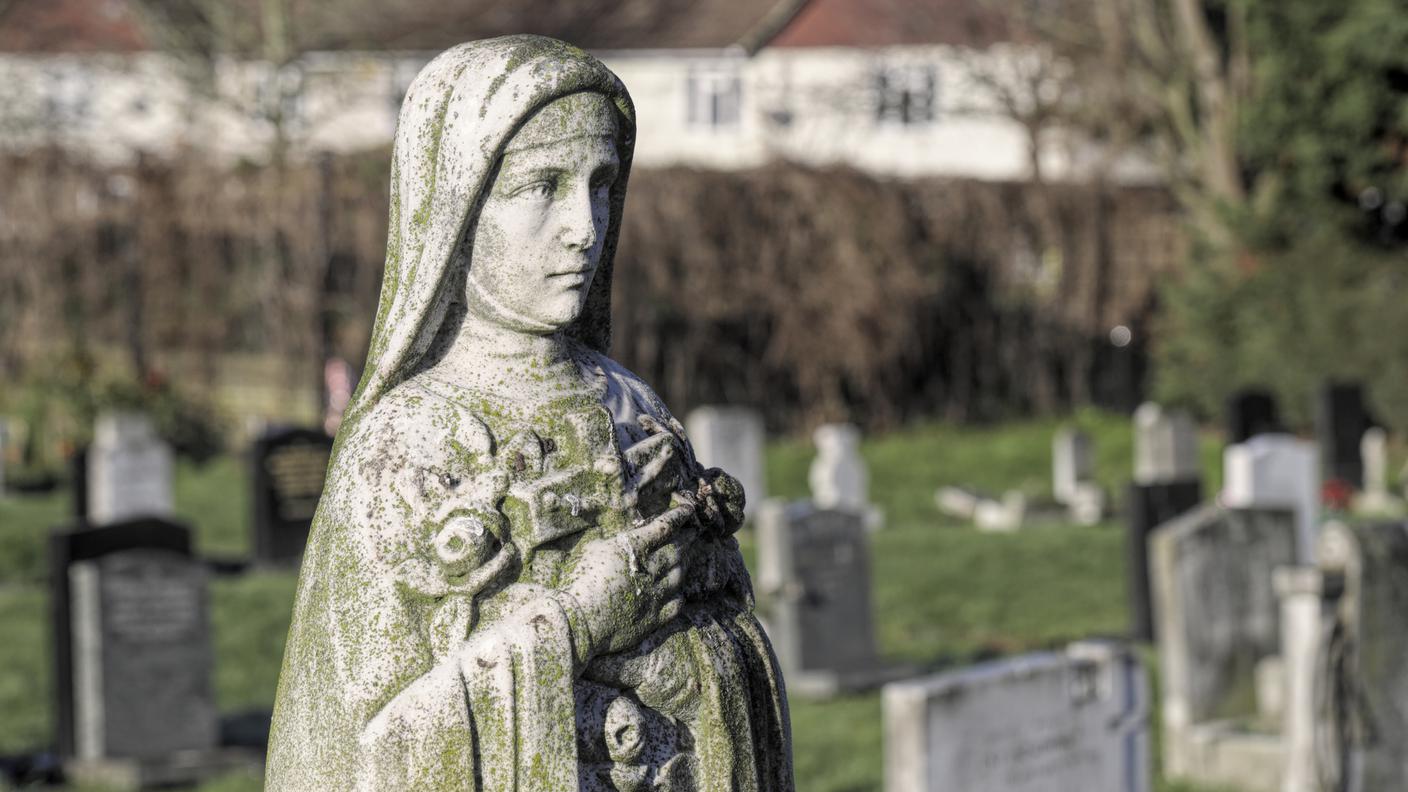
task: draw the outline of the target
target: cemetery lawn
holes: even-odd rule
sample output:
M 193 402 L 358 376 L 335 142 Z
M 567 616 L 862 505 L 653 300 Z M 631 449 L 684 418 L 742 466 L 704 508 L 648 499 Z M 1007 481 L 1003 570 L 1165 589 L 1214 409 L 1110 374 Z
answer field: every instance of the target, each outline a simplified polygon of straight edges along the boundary
M 997 494 L 1016 487 L 1036 498 L 1050 498 L 1050 444 L 1056 421 L 1031 421 L 984 428 L 923 425 L 867 441 L 862 448 L 870 467 L 872 498 L 885 512 L 886 527 L 872 536 L 872 567 L 878 643 L 887 661 L 920 669 L 940 669 L 1000 655 L 1058 646 L 1081 637 L 1120 635 L 1125 629 L 1123 533 L 1117 522 L 1082 528 L 1053 522 L 1012 536 L 982 534 L 937 512 L 932 493 L 940 485 L 969 486 Z M 0 498 L 0 684 L 0 755 L 38 750 L 48 743 L 50 689 L 43 539 L 48 527 L 66 519 L 67 492 L 35 498 Z M 271 707 L 296 581 L 293 571 L 263 571 L 217 579 L 212 586 L 217 698 L 223 714 Z M 883 785 L 881 710 L 878 692 L 818 702 L 792 699 L 792 714 L 798 789 L 804 792 L 879 792 Z M 196 526 L 197 550 L 206 556 L 237 557 L 248 553 L 246 476 L 240 459 L 225 458 L 202 467 L 180 466 L 177 483 L 177 511 Z M 1129 420 L 1122 416 L 1088 412 L 1075 419 L 1095 440 L 1099 481 L 1119 500 L 1128 481 L 1132 452 Z M 803 497 L 812 450 L 804 439 L 769 446 L 767 483 L 772 496 Z M 202 786 L 202 792 L 252 792 L 260 787 L 258 778 L 234 776 Z M 1220 480 L 1216 441 L 1207 437 L 1202 444 L 1211 486 Z M 1214 792 L 1162 784 L 1159 792 Z M 750 565 L 753 560 L 752 536 L 740 536 Z

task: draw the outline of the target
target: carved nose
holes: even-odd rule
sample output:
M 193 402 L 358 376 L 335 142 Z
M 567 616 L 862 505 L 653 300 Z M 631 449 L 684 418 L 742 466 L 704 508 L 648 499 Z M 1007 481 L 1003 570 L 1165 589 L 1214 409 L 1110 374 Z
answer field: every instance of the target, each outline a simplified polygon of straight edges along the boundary
M 589 191 L 583 191 L 585 193 L 572 202 L 567 220 L 561 234 L 561 239 L 565 246 L 574 250 L 585 251 L 591 248 L 597 241 L 596 210 Z

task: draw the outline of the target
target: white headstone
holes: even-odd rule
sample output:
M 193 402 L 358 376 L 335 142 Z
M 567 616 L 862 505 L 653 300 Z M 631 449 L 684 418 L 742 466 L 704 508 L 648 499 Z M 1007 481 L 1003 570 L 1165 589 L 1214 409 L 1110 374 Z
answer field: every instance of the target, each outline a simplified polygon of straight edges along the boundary
M 1224 489 L 1222 495 L 1222 505 L 1235 508 L 1290 508 L 1296 514 L 1297 560 L 1303 563 L 1312 561 L 1318 536 L 1321 507 L 1319 452 L 1316 444 L 1285 434 L 1261 434 L 1239 444 L 1229 445 L 1224 452 Z
M 134 412 L 114 412 L 101 415 L 97 420 L 93 444 L 89 452 L 88 521 L 95 524 L 104 524 L 145 516 L 170 516 L 174 510 L 173 486 L 174 462 L 172 450 L 157 434 L 149 416 Z
M 1079 498 L 1082 486 L 1093 478 L 1094 464 L 1092 443 L 1088 435 L 1078 429 L 1064 428 L 1057 432 L 1053 440 L 1053 497 L 1059 504 L 1068 505 Z
M 809 481 L 813 502 L 820 508 L 862 511 L 869 505 L 869 480 L 866 465 L 860 454 L 860 430 L 851 424 L 826 424 L 817 428 L 812 435 L 817 452 L 809 471 Z
M 1388 482 L 1388 434 L 1383 428 L 1373 427 L 1365 431 L 1361 441 L 1361 458 L 1363 471 L 1364 489 L 1355 499 L 1355 510 L 1373 514 L 1385 515 L 1402 513 L 1404 506 L 1403 500 L 1390 492 Z
M 1166 410 L 1156 403 L 1149 402 L 1139 406 L 1134 415 L 1135 432 L 1134 439 L 1135 456 L 1134 465 L 1134 483 L 1145 485 L 1197 480 L 1200 475 L 1196 427 L 1190 416 L 1184 411 Z
M 1073 644 L 1063 653 L 1037 653 L 885 686 L 883 695 L 887 792 L 1147 792 L 1151 785 L 1148 729 L 1149 697 L 1146 676 L 1137 656 L 1115 644 L 1092 642 Z
M 742 407 L 706 406 L 691 411 L 686 418 L 686 431 L 700 463 L 707 467 L 718 467 L 735 478 L 743 485 L 746 501 L 745 509 L 750 519 L 757 514 L 758 507 L 767 497 L 765 481 L 764 454 L 765 431 L 761 415 L 753 409 Z

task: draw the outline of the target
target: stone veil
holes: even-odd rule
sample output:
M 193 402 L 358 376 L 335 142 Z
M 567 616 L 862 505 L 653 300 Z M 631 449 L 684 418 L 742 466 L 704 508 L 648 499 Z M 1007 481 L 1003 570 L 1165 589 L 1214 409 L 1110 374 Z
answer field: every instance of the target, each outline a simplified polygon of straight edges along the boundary
M 415 78 L 402 104 L 393 154 L 388 242 L 382 293 L 362 380 L 338 434 L 325 487 L 305 554 L 277 695 L 266 775 L 270 792 L 326 790 L 720 792 L 793 792 L 787 701 L 776 661 L 753 611 L 751 585 L 732 534 L 742 521 L 742 491 L 725 472 L 700 468 L 682 428 L 645 383 L 609 359 L 611 272 L 635 133 L 634 108 L 622 83 L 596 59 L 569 44 L 534 36 L 513 36 L 459 45 L 439 55 Z M 458 298 L 475 260 L 471 241 L 511 140 L 536 116 L 584 94 L 609 109 L 619 166 L 610 188 L 599 261 L 575 316 L 554 334 L 587 385 L 520 399 L 438 380 L 431 370 L 467 309 Z M 593 569 L 627 607 L 643 585 L 617 580 L 639 572 L 640 531 L 667 530 L 680 578 L 677 603 L 639 637 L 623 617 L 592 617 L 595 600 L 579 596 Z

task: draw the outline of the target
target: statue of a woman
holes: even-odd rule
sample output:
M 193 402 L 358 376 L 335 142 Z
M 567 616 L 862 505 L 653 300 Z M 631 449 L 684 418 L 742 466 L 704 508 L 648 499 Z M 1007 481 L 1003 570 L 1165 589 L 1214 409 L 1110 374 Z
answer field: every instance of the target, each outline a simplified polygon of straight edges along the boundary
M 388 249 L 381 300 L 364 376 L 339 433 L 327 484 L 307 549 L 277 699 L 266 776 L 270 792 L 448 790 L 792 792 L 793 785 L 786 697 L 770 646 L 752 612 L 751 587 L 733 535 L 742 520 L 742 493 L 735 479 L 698 464 L 679 424 L 645 383 L 607 357 L 612 262 L 632 153 L 635 114 L 619 79 L 586 52 L 547 38 L 515 36 L 457 46 L 436 58 L 417 76 L 404 101 L 395 142 Z

